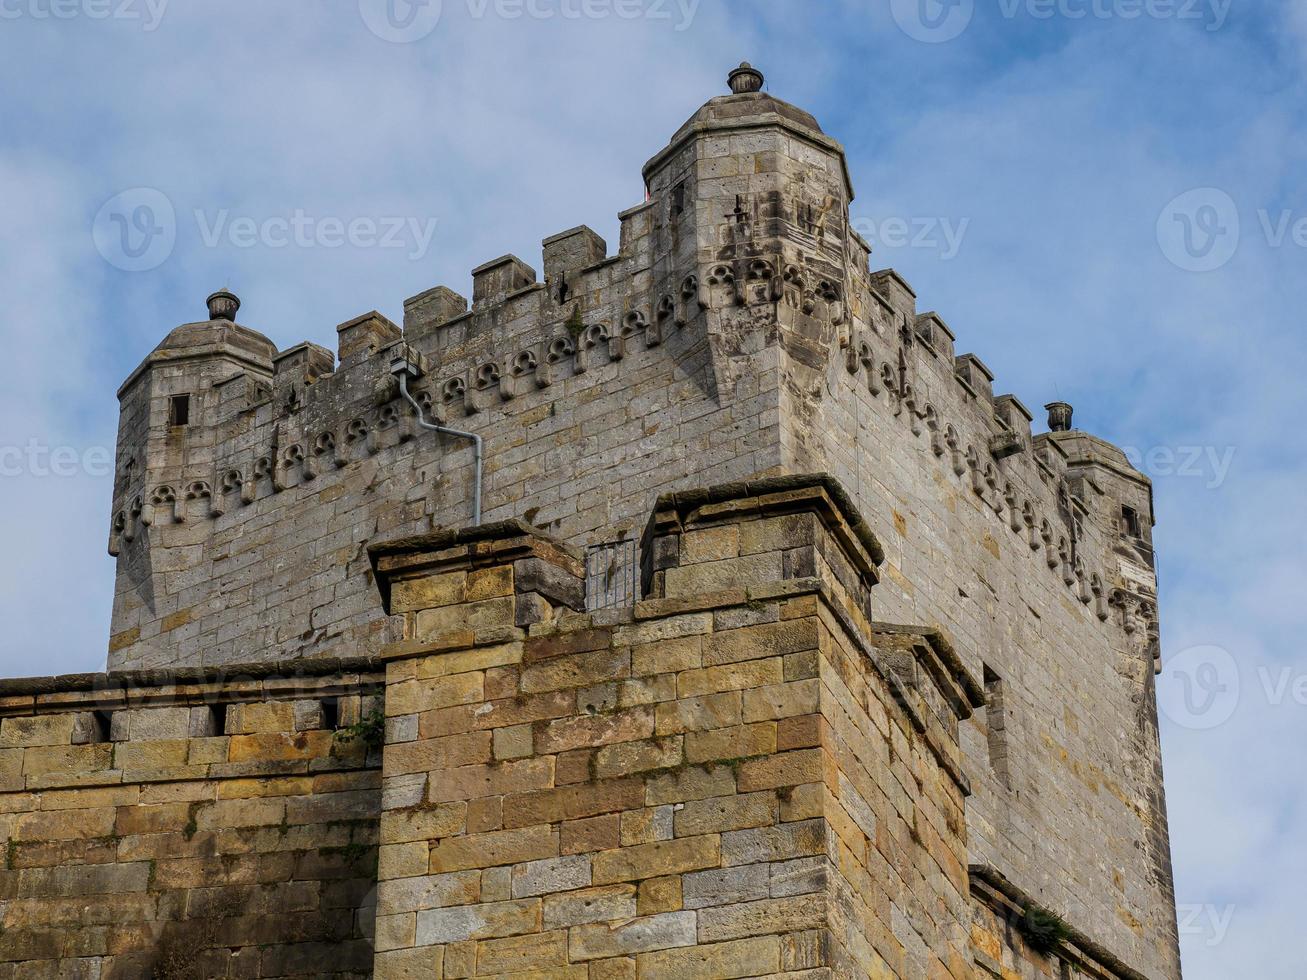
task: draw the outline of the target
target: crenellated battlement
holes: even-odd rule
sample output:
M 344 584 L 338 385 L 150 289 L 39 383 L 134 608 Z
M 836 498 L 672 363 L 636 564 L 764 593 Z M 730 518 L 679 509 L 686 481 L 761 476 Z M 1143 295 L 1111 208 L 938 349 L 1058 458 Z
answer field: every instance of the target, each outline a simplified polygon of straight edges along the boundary
M 917 313 L 915 292 L 893 269 L 870 270 L 868 245 L 847 227 L 848 183 L 841 150 L 809 117 L 778 111 L 774 98 L 751 108 L 749 94 L 713 99 L 646 168 L 651 199 L 621 214 L 621 249 L 610 257 L 603 238 L 581 225 L 542 242 L 544 281 L 517 256 L 504 255 L 472 269 L 472 302 L 442 284 L 406 301 L 403 328 L 374 311 L 340 324 L 336 354 L 307 340 L 279 353 L 263 336 L 234 322 L 241 301 L 224 290 L 209 298 L 211 320 L 176 329 L 123 385 L 122 473 L 116 492 L 109 553 L 121 556 L 152 529 L 187 549 L 204 548 L 194 529 L 181 535 L 171 526 L 214 520 L 218 533 L 246 510 L 288 493 L 303 512 L 336 484 L 347 485 L 353 465 L 397 455 L 420 435 L 416 415 L 387 369 L 394 357 L 407 358 L 422 370 L 412 392 L 429 422 L 475 429 L 511 452 L 549 419 L 614 392 L 643 371 L 690 382 L 709 413 L 772 387 L 774 426 L 827 413 L 823 399 L 853 399 L 891 420 L 906 439 L 919 442 L 999 526 L 1005 524 L 1100 621 L 1116 615 L 1125 629 L 1155 634 L 1147 482 L 1120 460 L 1085 450 L 1086 440 L 1031 434 L 1032 413 L 1013 395 L 994 396 L 994 374 L 974 353 L 955 354 L 956 335 L 937 312 Z M 839 423 L 778 440 L 771 457 L 718 474 L 728 476 L 826 466 L 841 437 Z M 585 544 L 632 530 L 612 520 L 572 528 L 561 495 L 531 510 L 554 529 L 581 532 Z M 414 526 L 468 512 L 451 500 L 400 510 Z M 506 494 L 496 480 L 513 462 L 492 455 L 491 509 L 531 495 L 527 486 Z M 576 454 L 587 456 L 603 423 L 598 415 L 573 432 Z M 1134 514 L 1134 549 L 1118 540 L 1122 515 Z M 1116 554 L 1149 557 L 1123 578 Z M 814 147 L 832 158 L 814 169 Z M 798 376 L 808 376 L 810 391 L 795 391 Z M 131 647 L 142 637 L 129 633 L 117 642 Z M 1112 479 L 1092 478 L 1107 465 Z

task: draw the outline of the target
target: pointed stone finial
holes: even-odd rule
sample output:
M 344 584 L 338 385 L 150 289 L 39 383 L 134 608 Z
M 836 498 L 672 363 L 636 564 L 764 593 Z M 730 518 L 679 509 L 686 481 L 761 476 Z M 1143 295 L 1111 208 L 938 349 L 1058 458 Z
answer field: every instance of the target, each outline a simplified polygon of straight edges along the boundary
M 753 67 L 747 62 L 742 62 L 739 67 L 731 71 L 728 77 L 728 82 L 733 93 L 738 94 L 755 93 L 760 91 L 764 82 L 764 77 L 762 73 Z
M 1072 425 L 1073 407 L 1069 404 L 1061 401 L 1055 401 L 1044 406 L 1048 412 L 1048 426 L 1051 432 L 1070 431 Z
M 224 288 L 208 296 L 206 301 L 210 320 L 221 320 L 234 321 L 237 312 L 241 305 L 239 298 L 231 292 Z

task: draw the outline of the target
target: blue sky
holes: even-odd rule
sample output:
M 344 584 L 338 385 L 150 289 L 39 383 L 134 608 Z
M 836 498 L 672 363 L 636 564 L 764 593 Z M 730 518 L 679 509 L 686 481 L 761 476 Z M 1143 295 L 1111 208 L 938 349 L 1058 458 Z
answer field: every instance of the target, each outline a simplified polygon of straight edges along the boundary
M 201 317 L 205 294 L 227 283 L 245 300 L 241 318 L 285 347 L 306 338 L 333 347 L 335 324 L 375 307 L 398 321 L 404 297 L 441 282 L 467 294 L 473 266 L 510 250 L 536 265 L 543 237 L 585 222 L 616 244 L 617 212 L 643 200 L 640 166 L 743 58 L 765 70 L 770 92 L 811 110 L 849 150 L 856 225 L 874 244 L 873 264 L 896 267 L 999 379 L 1031 406 L 1059 397 L 1076 404 L 1078 425 L 1131 448 L 1155 482 L 1163 596 L 1163 736 L 1187 978 L 1299 978 L 1305 971 L 1297 904 L 1307 874 L 1304 623 L 1307 594 L 1302 375 L 1307 365 L 1307 209 L 1304 78 L 1307 67 L 1307 4 L 1224 0 L 865 0 L 860 2 L 672 0 L 458 0 L 385 13 L 383 0 L 203 4 L 164 0 L 0 0 L 0 216 L 0 306 L 8 368 L 0 385 L 0 506 L 8 545 L 0 597 L 0 674 L 95 670 L 103 665 L 112 582 L 107 540 L 117 385 L 171 326 Z M 131 259 L 114 218 L 163 199 L 174 213 L 172 247 Z M 299 241 L 275 222 L 299 216 Z

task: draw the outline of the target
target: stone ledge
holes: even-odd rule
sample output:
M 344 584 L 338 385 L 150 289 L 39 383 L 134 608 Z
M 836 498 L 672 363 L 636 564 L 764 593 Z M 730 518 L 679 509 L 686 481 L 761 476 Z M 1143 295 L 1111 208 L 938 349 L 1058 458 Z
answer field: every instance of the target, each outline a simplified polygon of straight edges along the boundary
M 242 684 L 277 697 L 287 697 L 306 688 L 317 690 L 326 685 L 380 686 L 384 678 L 384 666 L 370 657 L 324 659 L 310 658 L 287 661 L 264 661 L 226 666 L 99 672 L 0 680 L 0 715 L 67 710 L 92 700 L 98 705 L 118 694 L 124 704 L 149 700 L 148 691 L 156 701 L 172 698 L 177 702 L 197 691 L 227 690 Z
M 992 865 L 974 864 L 969 866 L 972 897 L 1002 916 L 1018 914 L 1031 907 L 1052 911 L 1018 887 Z M 1150 980 L 1147 976 L 1124 963 L 1105 947 L 1066 922 L 1068 934 L 1063 951 L 1073 963 L 1088 965 L 1111 972 L 1124 980 Z
M 983 688 L 965 667 L 944 631 L 939 628 L 873 622 L 869 624 L 873 634 L 904 634 L 921 637 L 927 641 L 932 656 L 920 660 L 941 690 L 949 699 L 960 721 L 970 718 L 974 709 L 985 706 L 986 700 Z
M 757 480 L 732 482 L 701 489 L 675 492 L 659 497 L 642 536 L 641 549 L 647 562 L 651 553 L 650 544 L 658 534 L 683 533 L 688 525 L 713 521 L 726 521 L 746 516 L 770 516 L 800 512 L 815 513 L 843 549 L 854 566 L 874 585 L 878 580 L 877 567 L 885 561 L 883 549 L 871 528 L 859 513 L 851 498 L 837 480 L 827 473 L 770 477 Z
M 391 586 L 393 581 L 415 575 L 509 564 L 522 559 L 537 558 L 547 564 L 556 566 L 578 579 L 584 578 L 584 565 L 581 557 L 574 549 L 518 518 L 459 529 L 441 529 L 426 534 L 404 537 L 369 545 L 368 552 L 377 586 L 386 613 L 391 614 Z M 535 576 L 536 585 L 546 576 Z

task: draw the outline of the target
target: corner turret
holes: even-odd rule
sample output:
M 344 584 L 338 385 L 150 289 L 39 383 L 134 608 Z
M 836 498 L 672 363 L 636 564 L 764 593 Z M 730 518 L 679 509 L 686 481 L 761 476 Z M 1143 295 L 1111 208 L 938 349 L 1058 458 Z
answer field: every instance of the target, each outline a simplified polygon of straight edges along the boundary
M 115 632 L 110 649 L 135 642 L 141 624 L 154 620 L 154 565 L 160 558 L 151 554 L 150 540 L 154 527 L 185 524 L 188 519 L 209 517 L 215 491 L 211 484 L 195 475 L 212 471 L 215 448 L 214 426 L 219 416 L 228 414 L 233 397 L 245 408 L 271 397 L 277 346 L 261 333 L 234 322 L 241 300 L 225 288 L 207 297 L 208 319 L 179 325 L 137 367 L 119 389 L 120 417 L 112 520 L 108 551 L 121 559 L 114 613 Z M 201 520 L 200 527 L 170 537 L 168 559 L 172 571 L 186 561 L 191 536 L 208 533 Z
M 119 389 L 120 417 L 117 472 L 114 495 L 114 524 L 109 550 L 115 555 L 149 525 L 152 507 L 184 503 L 186 495 L 206 488 L 182 486 L 180 482 L 200 464 L 210 462 L 213 450 L 210 428 L 239 378 L 245 399 L 270 392 L 277 346 L 263 334 L 234 322 L 241 300 L 224 288 L 206 298 L 209 319 L 179 325 L 144 359 Z M 184 507 L 175 507 L 179 516 L 184 517 Z
M 1155 521 L 1151 480 L 1132 465 L 1124 451 L 1110 442 L 1070 426 L 1071 406 L 1057 401 L 1050 406 L 1050 432 L 1042 438 L 1057 446 L 1065 458 L 1066 477 L 1074 495 L 1084 504 L 1089 519 L 1098 523 L 1109 549 L 1104 570 L 1107 579 L 1097 586 L 1144 660 L 1158 674 L 1161 669 L 1160 638 L 1157 607 L 1158 583 L 1152 533 Z
M 763 91 L 763 73 L 745 63 L 729 74 L 730 94 L 711 98 L 680 127 L 665 147 L 644 165 L 643 173 L 653 210 L 652 281 L 656 292 L 690 298 L 689 317 L 705 316 L 699 330 L 707 334 L 718 398 L 727 398 L 742 373 L 756 369 L 752 357 L 783 340 L 767 323 L 792 330 L 787 343 L 817 346 L 838 345 L 839 326 L 846 322 L 847 254 L 852 253 L 853 266 L 865 271 L 867 252 L 849 233 L 848 208 L 854 196 L 842 146 L 824 133 L 814 116 Z

